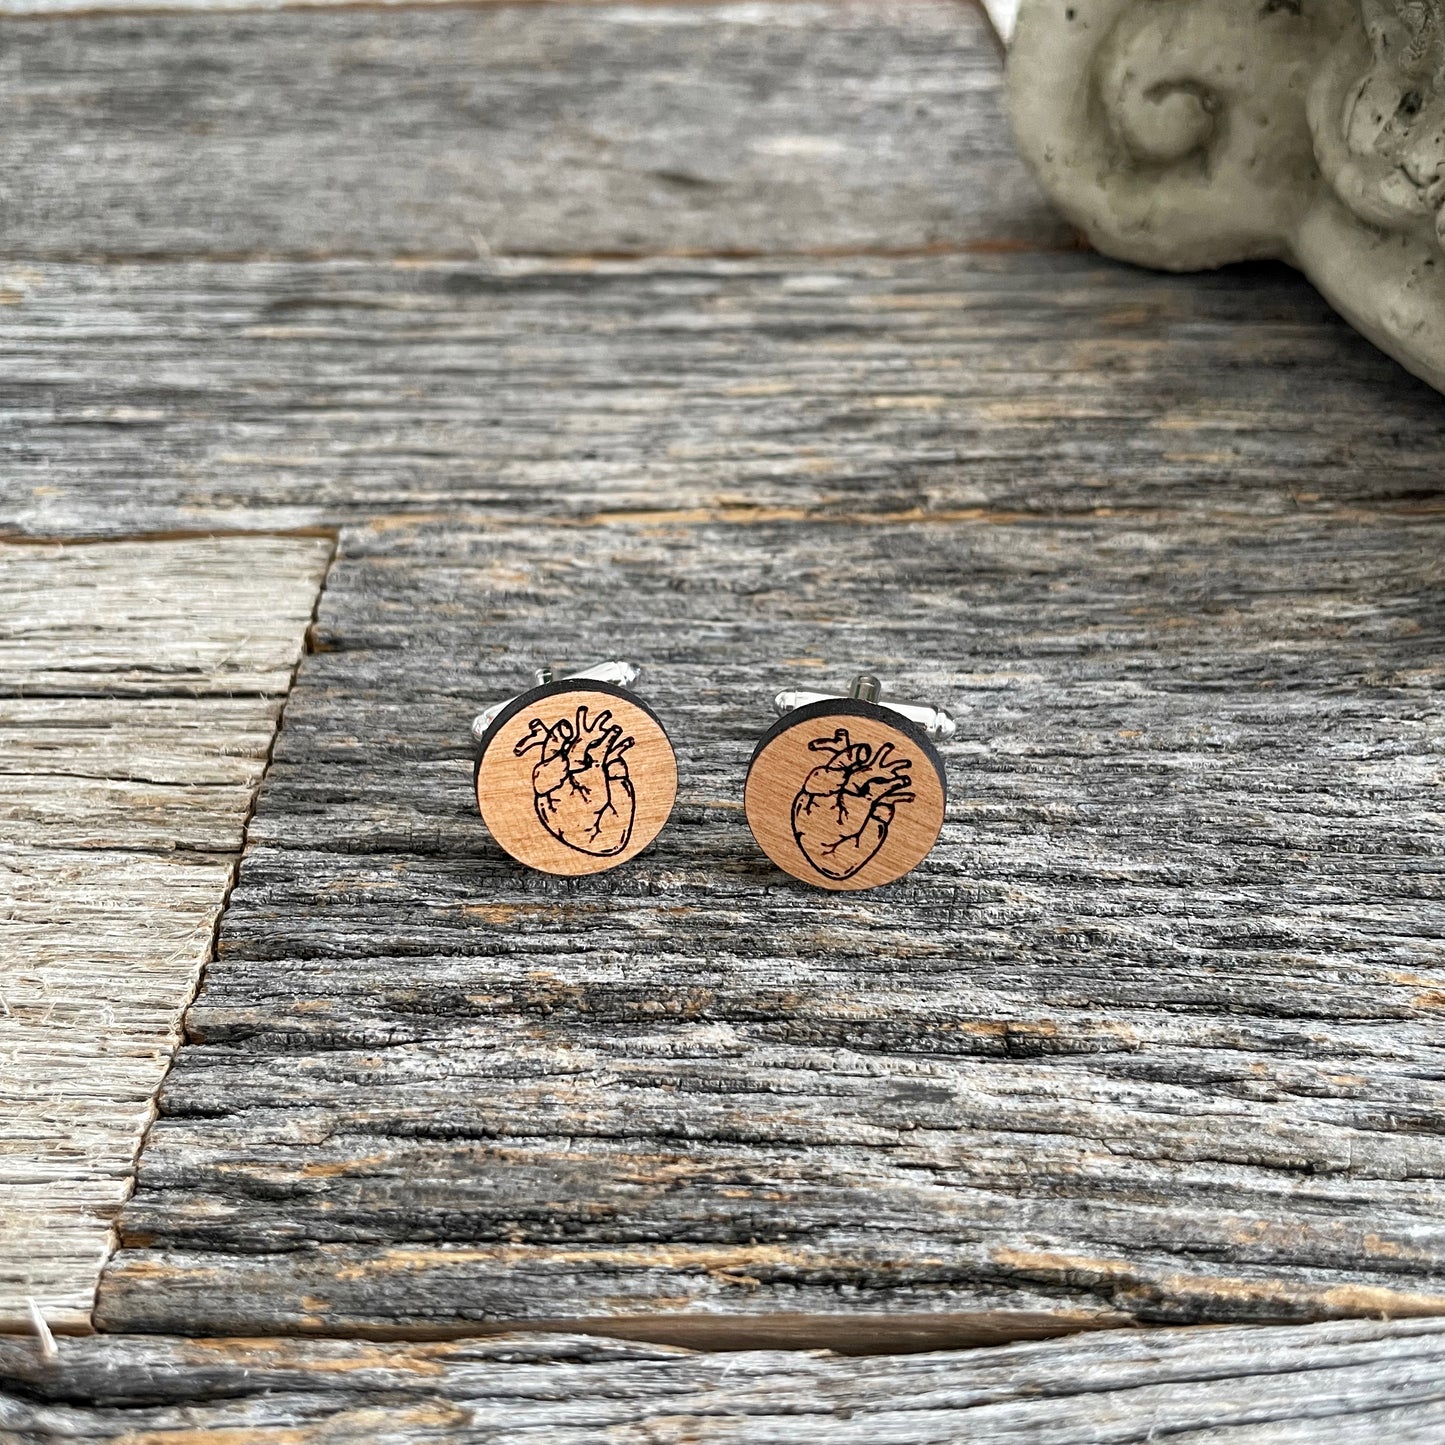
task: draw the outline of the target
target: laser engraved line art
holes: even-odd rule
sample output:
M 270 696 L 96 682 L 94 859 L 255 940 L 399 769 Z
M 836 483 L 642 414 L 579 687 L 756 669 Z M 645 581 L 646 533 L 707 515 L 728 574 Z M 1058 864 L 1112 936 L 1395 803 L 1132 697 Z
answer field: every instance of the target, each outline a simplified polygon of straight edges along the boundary
M 801 851 L 815 870 L 832 880 L 845 880 L 857 874 L 883 847 L 898 806 L 915 801 L 910 772 L 913 760 L 895 756 L 891 741 L 876 748 L 865 742 L 853 744 L 847 729 L 839 727 L 831 737 L 810 740 L 809 751 L 828 754 L 828 760 L 809 772 L 795 798 L 792 811 L 792 831 Z
M 623 851 L 630 841 L 636 809 L 636 797 L 625 754 L 636 743 L 632 736 L 623 736 L 623 728 L 613 723 L 610 709 L 589 719 L 589 707 L 582 703 L 571 718 L 564 716 L 549 725 L 543 718 L 530 718 L 528 736 L 516 744 L 513 752 L 519 758 L 536 748 L 542 753 L 531 774 L 536 814 L 546 831 L 569 848 L 596 857 L 610 857 Z

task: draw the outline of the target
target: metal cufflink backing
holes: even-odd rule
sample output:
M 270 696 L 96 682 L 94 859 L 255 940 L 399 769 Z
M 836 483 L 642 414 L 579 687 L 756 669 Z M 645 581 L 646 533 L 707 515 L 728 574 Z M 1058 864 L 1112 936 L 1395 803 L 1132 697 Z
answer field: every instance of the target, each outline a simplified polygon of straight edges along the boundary
M 938 708 L 913 704 L 903 704 L 882 698 L 882 685 L 878 678 L 868 674 L 859 674 L 853 679 L 846 697 L 879 705 L 899 715 L 920 728 L 932 742 L 947 742 L 956 733 L 956 723 L 947 713 Z M 780 718 L 795 710 L 820 702 L 841 700 L 840 695 L 794 690 L 779 692 L 774 699 L 774 708 Z
M 635 664 L 617 659 L 556 679 L 551 668 L 537 668 L 534 687 L 482 712 L 470 726 L 478 751 L 474 781 L 480 816 L 499 845 L 516 860 L 546 873 L 574 876 L 606 871 L 636 856 L 654 840 L 670 816 L 677 792 L 677 767 L 673 749 L 661 720 L 630 690 L 642 671 Z
M 863 673 L 854 679 L 846 696 L 798 691 L 781 692 L 774 701 L 779 718 L 760 739 L 749 766 L 744 792 L 745 815 L 757 843 L 773 862 L 797 879 L 833 891 L 863 890 L 892 882 L 910 872 L 932 850 L 942 829 L 947 801 L 945 767 L 933 743 L 953 737 L 956 724 L 942 709 L 883 701 L 879 679 Z

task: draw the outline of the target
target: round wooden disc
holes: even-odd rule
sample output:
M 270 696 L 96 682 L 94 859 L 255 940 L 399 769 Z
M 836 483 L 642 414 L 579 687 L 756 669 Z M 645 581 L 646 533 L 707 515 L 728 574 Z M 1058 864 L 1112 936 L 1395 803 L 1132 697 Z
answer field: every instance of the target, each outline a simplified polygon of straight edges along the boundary
M 745 786 L 745 814 L 756 841 L 772 861 L 794 877 L 826 890 L 863 890 L 891 882 L 911 871 L 934 847 L 945 819 L 946 787 L 942 759 L 920 729 L 883 707 L 851 699 L 817 702 L 788 713 L 763 736 L 752 758 Z
M 606 871 L 633 858 L 654 840 L 670 816 L 677 790 L 676 759 L 667 735 L 658 718 L 632 694 L 604 682 L 560 682 L 536 688 L 514 700 L 498 717 L 483 742 L 474 777 L 480 814 L 496 841 L 516 860 L 546 873 L 573 876 Z

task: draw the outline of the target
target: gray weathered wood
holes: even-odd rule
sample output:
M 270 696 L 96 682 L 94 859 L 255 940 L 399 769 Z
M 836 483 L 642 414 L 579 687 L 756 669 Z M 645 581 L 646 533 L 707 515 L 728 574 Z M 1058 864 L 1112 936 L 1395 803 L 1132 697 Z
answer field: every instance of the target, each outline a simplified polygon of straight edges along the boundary
M 33 1297 L 53 1328 L 85 1328 L 116 1210 L 129 1192 L 134 1153 L 152 1116 L 152 1098 L 180 1036 L 180 1016 L 208 955 L 249 812 L 331 548 L 325 539 L 252 537 L 65 546 L 0 546 L 0 1061 L 0 1328 L 27 1328 L 26 1297 Z
M 1237 522 L 1170 518 L 925 523 L 364 529 L 346 535 L 251 831 L 252 846 L 150 1142 L 98 1308 L 107 1328 L 237 1333 L 609 1319 L 657 1338 L 893 1339 L 1019 1314 L 1020 1323 L 1279 1319 L 1445 1311 L 1440 1016 L 1445 997 L 1445 899 L 1439 819 L 1442 527 L 1438 519 L 1295 517 Z M 840 681 L 860 665 L 968 711 L 950 753 L 955 798 L 940 848 L 912 879 L 874 894 L 830 899 L 788 882 L 753 849 L 738 806 L 744 767 L 772 691 L 797 679 Z M 488 842 L 470 802 L 467 720 L 541 658 L 589 660 L 623 651 L 652 665 L 646 688 L 677 742 L 683 787 L 673 826 L 632 866 L 579 885 L 524 873 Z
M 99 13 L 147 17 L 159 11 L 170 13 L 189 11 L 234 12 L 277 11 L 289 8 L 312 8 L 319 5 L 352 5 L 356 0 L 166 0 L 165 5 L 157 5 L 148 0 L 0 0 L 0 16 L 57 18 L 67 20 L 92 17 Z M 428 4 L 455 4 L 458 0 L 377 0 L 398 10 Z M 516 4 L 520 0 L 469 0 L 476 4 Z M 573 3 L 606 3 L 606 0 L 573 0 Z M 716 3 L 716 0 L 688 0 L 688 3 Z
M 6 95 L 6 215 L 0 254 L 23 258 L 145 254 L 402 255 L 910 248 L 935 245 L 1072 244 L 1018 159 L 1002 113 L 1002 68 L 981 11 L 949 0 L 766 0 L 752 5 L 516 6 L 171 14 L 0 22 L 0 86 Z
M 113 542 L 97 546 L 0 546 L 0 694 L 25 697 L 285 696 L 299 652 L 297 645 L 332 544 L 321 537 L 256 536 Z
M 1196 1445 L 1348 1445 L 1385 1440 L 1433 1445 L 1445 1435 L 1445 1322 L 1388 1323 L 1366 1322 L 1274 1329 L 1114 1331 L 1039 1344 L 882 1358 L 754 1351 L 705 1356 L 674 1349 L 574 1336 L 517 1336 L 430 1344 L 102 1337 L 61 1341 L 58 1361 L 44 1364 L 31 1346 L 0 1341 L 0 1430 L 18 1445 L 58 1442 L 283 1440 L 288 1444 L 546 1441 L 548 1445 L 789 1444 L 803 1438 L 861 1445 L 1113 1445 L 1166 1439 Z
M 23 843 L 43 836 L 46 847 L 124 847 L 128 849 L 239 851 L 247 806 L 263 773 L 282 699 L 242 695 L 236 698 L 0 697 L 0 842 Z M 57 658 L 36 656 L 37 671 Z
M 36 532 L 112 533 L 206 526 L 295 526 L 409 514 L 579 518 L 624 511 L 769 509 L 830 514 L 1131 511 L 1182 508 L 1257 516 L 1367 506 L 1438 510 L 1445 417 L 1439 398 L 1347 330 L 1304 282 L 1281 268 L 1184 279 L 1148 275 L 1080 254 L 989 257 L 626 263 L 501 262 L 463 266 L 292 265 L 29 267 L 23 300 L 7 312 L 0 526 Z
M 33 1296 L 53 1329 L 86 1329 L 99 1273 L 110 1249 L 112 1221 L 129 1191 L 135 1152 L 152 1114 L 152 1099 L 180 1036 L 180 1015 L 210 950 L 213 929 L 234 870 L 231 856 L 169 859 L 126 851 L 2 847 L 0 851 L 0 947 L 4 956 L 0 1033 L 0 1329 L 29 1331 L 26 1299 Z
M 1007 254 L 1068 243 L 1006 151 L 992 62 L 974 15 L 927 4 L 267 17 L 133 17 L 3 29 L 7 129 L 0 525 L 41 535 L 351 523 L 349 575 L 291 721 L 235 916 L 105 1302 L 118 1322 L 448 1331 L 548 1314 L 672 1337 L 918 1342 L 1142 1318 L 1280 1317 L 1441 1309 L 1438 1011 L 1442 988 L 1438 789 L 1440 409 L 1278 271 L 1160 282 L 1080 256 Z M 693 1361 L 645 1347 L 507 1342 L 521 1380 L 482 1347 L 96 1342 L 49 1374 L 0 1342 L 0 1428 L 68 1439 L 210 1427 L 365 1440 L 426 1436 L 667 1439 L 646 1375 L 681 1377 L 678 1438 L 1007 1439 L 1438 1440 L 1434 1326 L 1108 1337 L 954 1362 Z M 901 890 L 839 906 L 789 892 L 750 853 L 733 788 L 759 716 L 737 704 L 804 669 L 841 678 L 859 660 L 976 703 L 953 759 L 966 783 L 932 870 Z M 532 658 L 622 647 L 644 645 L 691 774 L 676 826 L 638 870 L 585 890 L 515 874 L 476 831 L 460 740 L 476 697 L 508 688 Z M 8 837 L 65 821 L 65 779 L 29 766 L 61 739 L 88 795 L 64 853 L 124 902 L 131 860 L 106 845 L 118 821 L 194 869 L 236 833 L 207 799 L 165 831 L 165 789 L 188 773 L 221 790 L 255 776 L 244 719 L 216 720 L 230 758 L 206 759 L 198 703 L 144 677 L 111 725 L 125 763 L 111 770 L 83 698 L 60 724 L 29 697 L 4 700 Z M 389 264 L 396 253 L 785 248 L 829 251 L 808 260 Z M 369 254 L 382 264 L 171 264 L 175 254 Z M 38 875 L 24 903 L 79 920 L 80 945 L 111 936 Z M 834 260 L 835 248 L 938 245 L 1006 254 Z M 658 511 L 653 530 L 506 527 Z M 928 1392 L 976 1365 L 991 1413 Z M 775 525 L 889 513 L 933 518 L 936 528 Z M 388 529 L 420 512 L 461 533 L 453 542 Z M 56 257 L 122 253 L 146 265 L 54 265 Z M 757 531 L 696 525 L 711 517 L 775 519 Z M 631 587 L 634 603 L 589 593 L 580 578 Z M 179 728 L 174 757 L 146 728 Z

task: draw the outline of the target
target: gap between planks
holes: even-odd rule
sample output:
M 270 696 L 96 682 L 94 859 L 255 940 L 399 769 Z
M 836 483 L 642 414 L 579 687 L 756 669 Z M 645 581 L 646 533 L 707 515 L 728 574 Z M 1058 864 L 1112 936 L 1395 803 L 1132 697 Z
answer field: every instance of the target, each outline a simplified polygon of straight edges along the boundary
M 56 1332 L 87 1331 L 97 1278 L 113 1246 L 112 1220 L 130 1191 L 138 1151 L 155 1113 L 154 1097 L 180 1038 L 180 1020 L 212 948 L 253 804 L 335 544 L 329 538 L 257 536 L 89 546 L 26 542 L 0 551 L 0 941 L 2 945 L 0 1044 L 10 1063 L 0 1094 L 0 1329 L 30 1333 L 30 1300 Z
M 347 533 L 225 928 L 225 946 L 195 1007 L 100 1302 L 107 1329 L 215 1333 L 453 1328 L 665 1313 L 767 1328 L 767 1317 L 1057 1313 L 1182 1322 L 1442 1310 L 1428 1196 L 1441 1171 L 1435 1111 L 1438 874 L 1420 785 L 1438 758 L 1435 537 L 1406 524 L 1365 528 L 1301 516 L 1262 529 L 1113 527 L 679 530 Z M 754 736 L 742 707 L 843 658 L 959 708 L 959 807 L 931 861 L 909 883 L 856 904 L 801 902 L 747 848 L 732 801 Z M 518 872 L 484 838 L 469 802 L 463 729 L 476 704 L 546 652 L 605 657 L 621 637 L 642 647 L 650 701 L 673 719 L 685 786 L 677 823 L 635 867 L 581 891 Z
M 825 528 L 975 525 L 987 527 L 1038 526 L 1105 521 L 1159 525 L 1177 523 L 1266 527 L 1289 519 L 1265 518 L 1233 508 L 1195 509 L 1132 506 L 1061 507 L 1045 512 L 984 508 L 951 508 L 832 512 L 807 507 L 734 507 L 621 509 L 578 516 L 540 512 L 526 516 L 489 511 L 384 512 L 352 529 L 378 535 L 423 527 L 452 526 L 476 532 L 526 532 L 541 527 L 580 532 L 608 529 L 712 525 L 743 528 L 792 523 Z M 280 530 L 215 529 L 41 537 L 0 529 L 0 546 L 102 547 L 116 542 L 143 543 L 217 539 L 300 538 L 337 539 L 335 528 Z M 1388 519 L 1425 521 L 1445 513 L 1445 495 L 1438 500 L 1335 507 L 1329 514 L 1332 521 L 1368 523 Z
M 0 531 L 0 546 L 45 548 L 50 547 L 102 547 L 113 543 L 138 544 L 178 542 L 274 539 L 279 540 L 324 540 L 331 543 L 333 557 L 338 535 L 334 528 L 319 527 L 283 528 L 213 528 L 173 529 L 107 535 L 35 535 L 11 531 Z

